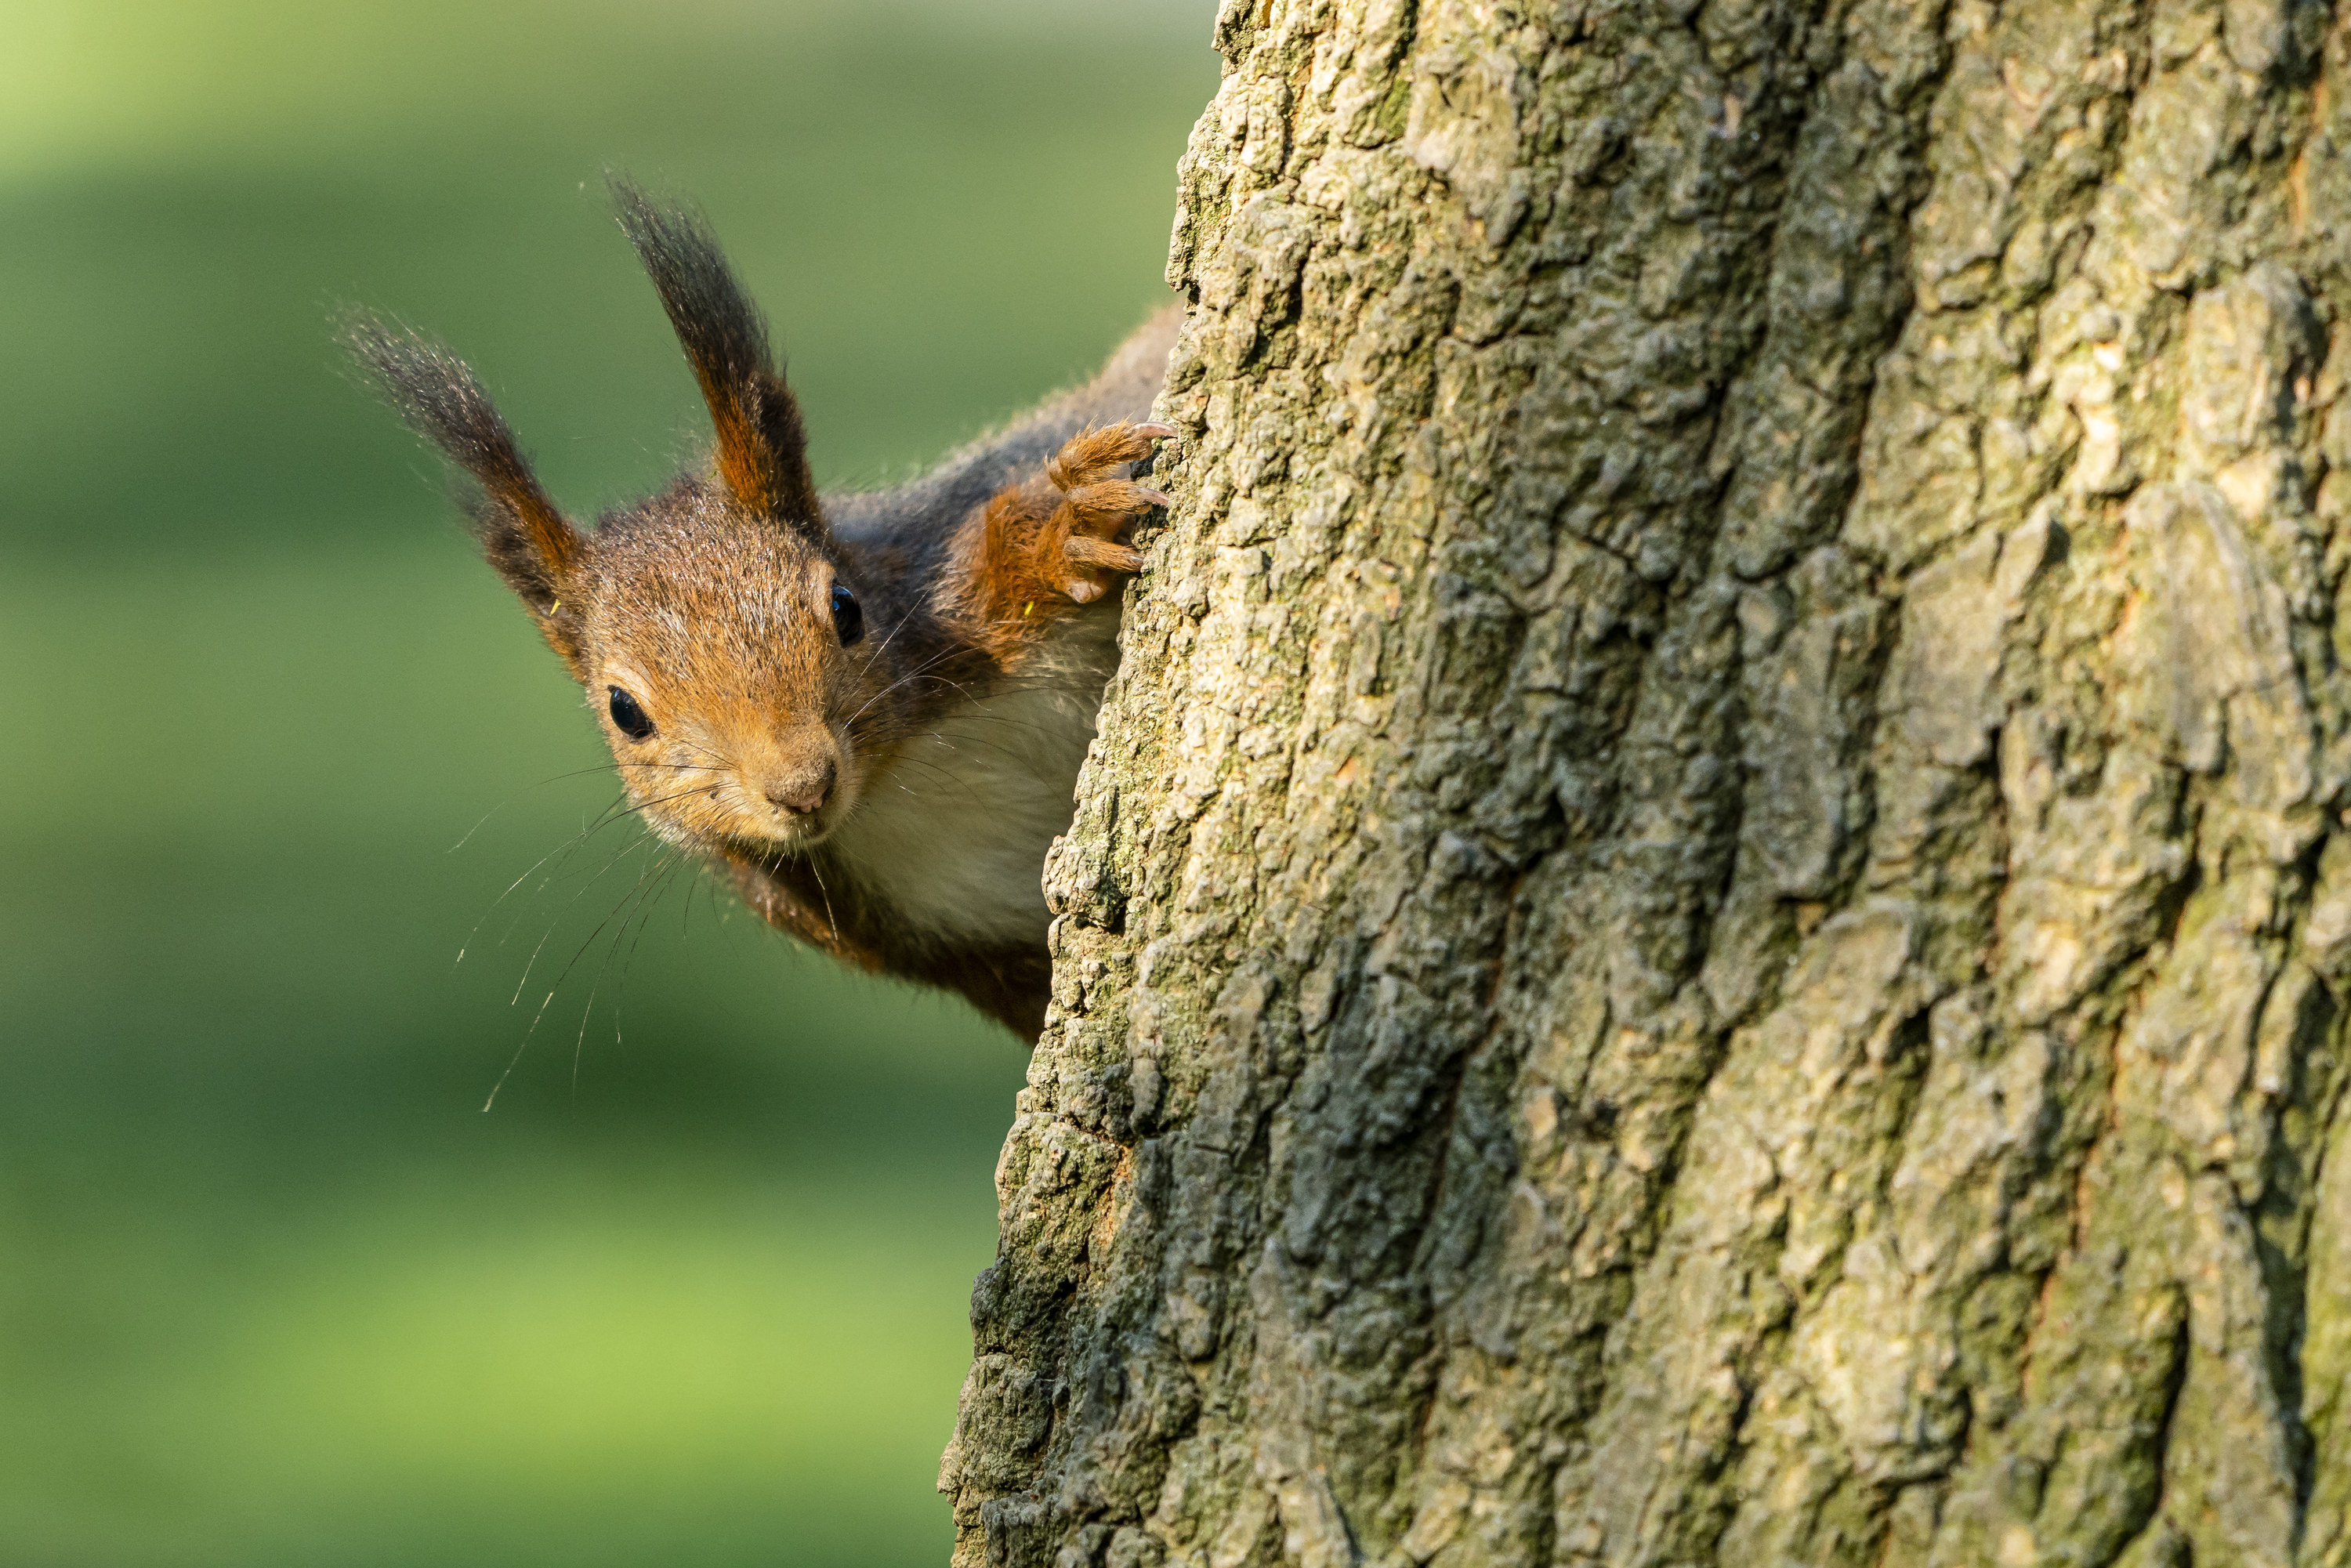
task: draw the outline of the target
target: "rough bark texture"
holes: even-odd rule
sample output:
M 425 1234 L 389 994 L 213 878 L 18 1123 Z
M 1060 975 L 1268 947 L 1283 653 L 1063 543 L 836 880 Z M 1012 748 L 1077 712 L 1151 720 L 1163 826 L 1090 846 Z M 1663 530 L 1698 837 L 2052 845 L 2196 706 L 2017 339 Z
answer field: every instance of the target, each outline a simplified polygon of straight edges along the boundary
M 1167 476 L 1178 506 L 1128 610 L 1125 662 L 1048 886 L 1058 913 L 1055 1007 L 1001 1164 L 1002 1253 L 974 1297 L 977 1355 L 946 1467 L 966 1564 L 1219 1568 L 1260 1564 L 2343 1564 L 2351 1550 L 2351 1151 L 2341 1113 L 2351 941 L 2351 695 L 2341 598 L 2351 554 L 2351 52 L 2325 6 L 2283 0 L 1228 0 L 1217 30 L 1229 69 L 1186 156 L 1171 274 L 1196 301 L 1162 409 L 1186 434 Z

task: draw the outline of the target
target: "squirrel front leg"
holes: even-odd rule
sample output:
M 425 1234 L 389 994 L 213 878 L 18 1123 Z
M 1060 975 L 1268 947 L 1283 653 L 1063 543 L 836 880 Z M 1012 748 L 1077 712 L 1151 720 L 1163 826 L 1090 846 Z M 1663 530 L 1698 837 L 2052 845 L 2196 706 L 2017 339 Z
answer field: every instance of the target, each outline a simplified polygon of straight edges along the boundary
M 1149 455 L 1155 442 L 1176 434 L 1167 425 L 1122 423 L 1072 436 L 1045 465 L 1042 477 L 1008 486 L 991 498 L 961 543 L 956 612 L 980 642 L 1001 658 L 1013 654 L 1071 611 L 1102 598 L 1114 577 L 1140 570 L 1144 557 L 1117 536 L 1168 497 L 1125 476 L 1128 465 Z

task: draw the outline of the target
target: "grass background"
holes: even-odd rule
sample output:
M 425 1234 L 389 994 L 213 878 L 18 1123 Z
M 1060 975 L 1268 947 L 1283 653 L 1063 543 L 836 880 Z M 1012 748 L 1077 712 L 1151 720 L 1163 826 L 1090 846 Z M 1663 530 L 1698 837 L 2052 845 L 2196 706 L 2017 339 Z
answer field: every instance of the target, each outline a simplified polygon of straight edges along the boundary
M 838 975 L 704 892 L 635 902 L 646 862 L 627 823 L 599 830 L 503 899 L 501 890 L 594 821 L 615 793 L 581 703 L 459 532 L 436 465 L 340 372 L 328 339 L 340 304 L 384 307 L 457 344 L 488 380 L 566 507 L 584 516 L 660 482 L 699 437 L 693 385 L 600 194 L 608 164 L 703 202 L 776 324 L 829 484 L 887 479 L 1084 371 L 1155 304 L 1183 136 L 1216 86 L 1207 1 L 773 0 L 312 5 L 246 0 L 0 0 L 0 1567 L 940 1563 L 950 1528 L 931 1483 L 968 1352 L 966 1294 L 994 1246 L 990 1169 L 1025 1063 L 1019 1048 L 956 1004 Z M 556 994 L 490 1114 L 480 1110 L 550 989 Z

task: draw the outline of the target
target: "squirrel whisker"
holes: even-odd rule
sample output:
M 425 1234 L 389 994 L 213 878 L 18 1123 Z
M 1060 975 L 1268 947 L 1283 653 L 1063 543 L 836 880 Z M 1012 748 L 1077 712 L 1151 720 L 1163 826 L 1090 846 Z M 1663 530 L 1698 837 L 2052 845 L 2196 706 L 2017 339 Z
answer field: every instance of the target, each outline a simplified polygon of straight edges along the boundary
M 580 901 L 615 865 L 656 836 L 649 831 L 619 850 L 581 886 L 552 918 L 527 961 L 509 1005 L 516 1005 L 538 959 L 554 933 L 557 922 Z
M 911 757 L 903 757 L 899 759 L 902 764 L 922 767 L 938 775 L 963 790 L 977 804 L 985 805 L 985 801 L 962 778 L 950 770 L 927 759 Z M 920 799 L 925 798 L 919 792 L 909 791 Z
M 921 675 L 931 667 L 953 656 L 953 650 L 933 656 L 873 695 L 846 722 L 852 726 L 877 703 Z
M 560 856 L 568 858 L 570 852 L 607 823 L 608 820 L 622 820 L 611 817 L 613 807 L 623 806 L 628 799 L 625 791 L 590 825 L 542 855 L 499 893 L 469 931 L 465 943 L 461 946 L 455 961 L 460 963 L 482 927 L 508 897 L 543 866 Z M 507 935 L 500 939 L 500 946 L 512 934 L 510 926 Z M 551 880 L 557 873 L 550 873 L 548 880 Z
M 447 852 L 455 853 L 463 849 L 486 823 L 528 789 L 543 788 L 570 779 L 605 771 L 601 766 L 568 770 L 538 781 L 496 804 L 476 821 Z M 704 765 L 633 762 L 614 765 L 624 768 L 688 768 Z
M 656 855 L 649 866 L 640 872 L 638 882 L 618 909 L 590 932 L 556 982 L 557 989 L 603 930 L 617 917 L 622 921 L 590 985 L 575 1040 L 575 1050 L 571 1068 L 571 1091 L 576 1098 L 585 1035 L 598 993 L 623 939 L 627 937 L 630 921 L 642 913 L 649 912 L 651 903 L 667 884 L 670 873 L 680 857 L 674 853 Z M 627 966 L 623 965 L 622 978 L 624 984 Z M 616 1010 L 616 1043 L 619 1036 Z M 637 925 L 641 936 L 643 921 Z

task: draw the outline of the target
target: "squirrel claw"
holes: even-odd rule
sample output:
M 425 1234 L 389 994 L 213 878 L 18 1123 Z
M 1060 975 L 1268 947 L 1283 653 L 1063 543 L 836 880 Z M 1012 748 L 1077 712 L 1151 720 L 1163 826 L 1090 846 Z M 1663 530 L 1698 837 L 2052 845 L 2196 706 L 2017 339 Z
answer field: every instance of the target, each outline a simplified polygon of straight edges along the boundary
M 1122 423 L 1082 432 L 1071 438 L 1045 465 L 1045 477 L 1059 493 L 1050 515 L 1037 518 L 1040 526 L 1021 550 L 1035 586 L 1081 606 L 1101 601 L 1115 585 L 1115 578 L 1141 570 L 1146 559 L 1142 552 L 1118 540 L 1121 534 L 1154 509 L 1170 506 L 1166 494 L 1127 478 L 1131 465 L 1151 456 L 1153 443 L 1176 434 L 1169 424 Z M 1008 594 L 1008 602 L 1030 605 L 1033 590 L 1022 589 Z
M 1080 534 L 1071 534 L 1063 542 L 1063 558 L 1070 564 L 1130 573 L 1140 570 L 1144 559 L 1141 552 L 1132 547 Z
M 1174 434 L 1173 427 L 1121 423 L 1085 431 L 1070 439 L 1045 465 L 1046 477 L 1058 488 L 1069 492 L 1098 484 L 1124 473 L 1125 465 L 1150 456 L 1154 441 Z

